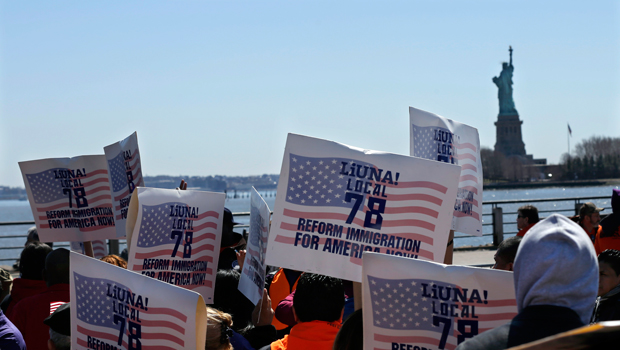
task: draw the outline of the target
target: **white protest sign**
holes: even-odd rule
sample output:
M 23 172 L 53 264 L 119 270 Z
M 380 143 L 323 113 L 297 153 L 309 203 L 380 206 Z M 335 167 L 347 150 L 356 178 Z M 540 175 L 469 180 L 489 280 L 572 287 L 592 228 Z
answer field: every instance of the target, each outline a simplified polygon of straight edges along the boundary
M 269 232 L 269 225 L 270 211 L 267 204 L 255 188 L 252 188 L 250 210 L 250 223 L 248 240 L 246 248 L 246 254 L 238 288 L 255 306 L 261 300 L 264 289 L 264 283 L 266 270 L 265 257 Z
M 127 212 L 131 196 L 135 188 L 144 186 L 144 180 L 142 174 L 140 154 L 138 146 L 137 133 L 135 132 L 125 139 L 110 145 L 104 148 L 109 172 L 108 173 L 111 188 L 117 233 L 117 237 L 121 238 L 126 236 L 125 227 L 125 223 L 127 216 Z
M 293 134 L 289 134 L 287 141 L 278 187 L 268 247 L 267 264 L 333 276 L 344 279 L 361 282 L 361 257 L 363 251 L 372 251 L 409 257 L 440 261 L 444 258 L 460 170 L 458 166 L 412 157 L 356 148 L 335 142 Z
M 39 236 L 42 242 L 74 241 L 79 242 L 89 241 L 97 239 L 109 239 L 116 238 L 116 232 L 111 199 L 106 160 L 104 155 L 94 155 L 69 158 L 58 158 L 29 161 L 19 163 Z
M 205 349 L 207 319 L 205 303 L 200 294 L 180 288 L 131 272 L 113 265 L 72 252 L 71 257 L 70 293 L 71 307 L 71 349 L 80 349 Z
M 455 350 L 456 346 L 465 340 L 485 331 L 507 323 L 517 314 L 513 277 L 511 272 L 462 266 L 453 266 L 424 261 L 372 253 L 364 253 L 363 261 L 364 349 L 411 349 L 418 348 Z
M 480 143 L 477 129 L 472 127 L 434 114 L 410 107 L 410 155 L 412 156 L 454 164 L 462 166 L 459 181 L 459 186 L 453 214 L 452 229 L 456 231 L 478 236 L 482 236 L 482 209 L 483 187 L 483 172 L 480 155 Z
M 134 192 L 131 205 L 137 205 L 137 218 L 132 234 L 127 237 L 130 241 L 128 269 L 180 287 L 196 291 L 202 295 L 208 304 L 213 303 L 213 291 L 217 269 L 222 228 L 225 194 L 212 192 L 171 190 L 139 187 Z

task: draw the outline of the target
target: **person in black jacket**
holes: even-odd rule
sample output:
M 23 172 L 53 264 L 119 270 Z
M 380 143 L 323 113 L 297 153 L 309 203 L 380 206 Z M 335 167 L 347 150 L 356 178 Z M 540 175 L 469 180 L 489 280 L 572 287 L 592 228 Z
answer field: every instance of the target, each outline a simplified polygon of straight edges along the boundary
M 602 252 L 598 257 L 599 265 L 599 282 L 598 297 L 596 301 L 596 305 L 591 320 L 592 323 L 596 322 L 614 320 L 620 320 L 620 251 L 609 249 Z
M 487 350 L 504 349 L 524 344 L 580 327 L 588 323 L 593 310 L 598 287 L 597 282 L 598 265 L 593 245 L 588 237 L 578 225 L 562 215 L 553 214 L 533 227 L 524 237 L 519 246 L 514 266 L 515 291 L 518 313 L 510 323 L 482 333 L 460 344 L 456 349 L 460 350 L 483 349 Z

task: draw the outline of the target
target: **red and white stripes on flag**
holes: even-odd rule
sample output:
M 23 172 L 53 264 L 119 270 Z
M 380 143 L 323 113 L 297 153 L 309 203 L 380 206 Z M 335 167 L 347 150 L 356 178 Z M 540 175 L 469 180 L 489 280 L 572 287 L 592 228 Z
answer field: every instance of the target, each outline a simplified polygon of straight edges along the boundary
M 480 236 L 482 232 L 482 186 L 483 179 L 479 137 L 477 129 L 467 125 L 421 110 L 409 107 L 410 119 L 410 155 L 426 159 L 454 164 L 461 166 L 461 173 L 459 179 L 459 187 L 454 207 L 452 229 L 459 232 Z
M 93 240 L 92 242 L 91 240 L 93 250 L 94 258 L 96 259 L 100 259 L 108 254 L 107 244 L 105 240 Z
M 61 301 L 57 301 L 59 302 L 51 302 L 50 305 L 50 316 L 57 308 L 66 303 L 67 302 Z
M 382 252 L 392 251 L 401 253 L 407 256 L 431 260 L 435 258 L 433 252 L 428 248 L 434 244 L 433 233 L 436 227 L 440 209 L 448 189 L 443 185 L 428 181 L 411 181 L 409 182 L 399 182 L 398 186 L 387 184 L 385 191 L 388 201 L 383 214 L 381 229 L 364 228 L 366 213 L 371 209 L 367 206 L 369 195 L 364 196 L 364 207 L 356 212 L 352 226 L 370 232 L 391 235 L 402 239 L 403 245 L 395 246 L 393 250 L 386 247 L 380 248 Z M 288 208 L 283 210 L 283 219 L 279 227 L 283 231 L 278 231 L 275 241 L 290 245 L 295 243 L 295 234 L 299 231 L 300 218 L 322 221 L 345 222 L 351 212 L 351 208 L 336 206 L 330 206 L 310 207 L 301 205 L 289 204 Z M 351 262 L 360 265 L 361 261 L 361 251 L 351 258 Z M 375 246 L 372 242 L 361 239 L 357 241 L 360 245 Z M 320 250 L 325 243 L 327 236 L 319 240 Z M 347 238 L 347 229 L 343 229 L 342 236 L 338 237 L 343 239 Z M 403 244 L 409 240 L 413 240 L 411 248 Z M 352 231 L 349 236 L 353 235 Z

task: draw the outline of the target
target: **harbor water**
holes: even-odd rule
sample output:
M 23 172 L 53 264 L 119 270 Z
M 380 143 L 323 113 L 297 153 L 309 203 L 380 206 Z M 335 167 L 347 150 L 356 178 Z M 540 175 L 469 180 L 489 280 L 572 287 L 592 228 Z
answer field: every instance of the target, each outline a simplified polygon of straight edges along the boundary
M 595 197 L 606 196 L 606 199 L 593 200 L 597 206 L 610 208 L 610 199 L 613 189 L 619 186 L 596 186 L 594 187 L 560 187 L 517 189 L 485 190 L 483 194 L 484 202 L 503 200 L 527 200 L 557 198 L 586 197 Z M 33 217 L 28 201 L 10 200 L 0 201 L 0 222 L 33 221 Z M 540 217 L 544 217 L 553 212 L 557 212 L 569 216 L 574 215 L 574 202 L 541 202 L 533 204 L 542 212 Z M 516 210 L 524 203 L 501 205 L 504 213 L 504 226 L 505 238 L 509 237 L 516 232 Z M 249 193 L 237 192 L 237 198 L 227 198 L 225 206 L 233 212 L 248 212 L 250 207 Z M 461 238 L 455 238 L 455 247 L 486 245 L 492 243 L 492 236 L 474 237 L 468 236 Z M 0 236 L 17 235 L 23 235 L 31 225 L 21 225 L 17 226 L 0 226 Z M 3 247 L 11 246 L 15 247 L 23 246 L 25 239 L 21 238 L 11 238 L 0 241 Z M 269 207 L 273 210 L 275 202 L 275 191 L 260 191 Z M 0 250 L 0 259 L 16 258 L 20 252 L 17 248 L 9 250 Z M 234 220 L 242 224 L 247 224 L 249 217 L 236 217 Z M 484 205 L 482 214 L 490 214 L 492 210 L 491 205 Z M 492 234 L 492 226 L 483 226 L 483 234 Z M 483 215 L 483 224 L 490 223 L 492 219 L 490 215 Z M 0 261 L 0 264 L 8 264 L 8 261 Z M 457 237 L 465 235 L 456 232 Z M 123 242 L 120 249 L 124 248 Z M 603 214 L 611 210 L 607 209 Z

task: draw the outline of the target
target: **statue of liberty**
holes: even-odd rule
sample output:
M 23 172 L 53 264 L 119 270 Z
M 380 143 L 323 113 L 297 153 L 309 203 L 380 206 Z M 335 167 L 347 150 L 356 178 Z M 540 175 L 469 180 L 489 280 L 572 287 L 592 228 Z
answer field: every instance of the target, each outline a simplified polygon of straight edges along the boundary
M 493 77 L 493 81 L 498 88 L 498 95 L 500 111 L 498 115 L 518 115 L 514 102 L 512 94 L 513 94 L 512 83 L 513 85 L 512 77 L 514 68 L 512 62 L 512 49 L 511 45 L 509 48 L 510 58 L 510 63 L 502 62 L 502 70 L 499 77 Z

